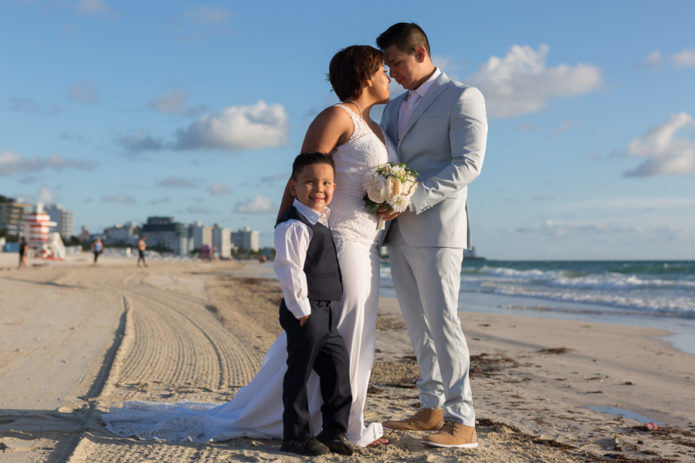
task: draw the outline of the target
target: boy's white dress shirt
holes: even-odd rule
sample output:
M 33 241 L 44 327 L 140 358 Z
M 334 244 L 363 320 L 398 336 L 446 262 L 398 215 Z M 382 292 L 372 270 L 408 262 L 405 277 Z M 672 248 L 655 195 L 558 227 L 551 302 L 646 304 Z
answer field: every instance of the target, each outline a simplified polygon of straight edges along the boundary
M 299 220 L 291 219 L 276 225 L 274 233 L 274 244 L 276 252 L 274 263 L 274 269 L 279 279 L 284 299 L 289 311 L 298 319 L 311 314 L 311 308 L 308 297 L 308 287 L 305 273 L 303 269 L 310 242 L 313 236 L 313 231 Z M 322 212 L 316 211 L 303 204 L 295 198 L 293 205 L 313 226 L 318 222 L 328 227 L 328 218 L 330 211 L 327 206 Z

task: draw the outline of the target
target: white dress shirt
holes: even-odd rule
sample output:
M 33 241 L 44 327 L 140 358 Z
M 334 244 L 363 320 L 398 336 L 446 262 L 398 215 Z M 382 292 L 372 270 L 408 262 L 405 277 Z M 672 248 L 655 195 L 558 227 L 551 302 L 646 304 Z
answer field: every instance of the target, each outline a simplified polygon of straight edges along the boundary
M 398 129 L 398 135 L 400 139 L 416 107 L 436 79 L 441 75 L 441 71 L 435 67 L 434 73 L 416 89 L 408 91 L 408 95 L 403 99 L 399 108 Z
M 311 308 L 308 297 L 308 288 L 306 276 L 303 270 L 310 242 L 313 236 L 313 232 L 307 225 L 296 219 L 292 219 L 276 225 L 274 233 L 274 244 L 276 252 L 274 263 L 274 269 L 279 279 L 284 299 L 288 309 L 298 319 L 311 314 Z M 314 210 L 295 199 L 293 205 L 298 211 L 302 215 L 313 225 L 318 222 L 328 227 L 328 217 L 330 210 L 326 207 L 321 213 Z

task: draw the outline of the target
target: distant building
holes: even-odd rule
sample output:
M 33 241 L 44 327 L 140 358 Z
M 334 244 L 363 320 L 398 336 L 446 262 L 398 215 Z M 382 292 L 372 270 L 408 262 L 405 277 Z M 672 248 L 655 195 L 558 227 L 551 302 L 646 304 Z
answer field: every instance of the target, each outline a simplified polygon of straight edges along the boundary
M 189 226 L 189 230 L 190 250 L 200 250 L 203 245 L 213 246 L 213 226 L 203 226 L 199 220 L 198 222 L 194 223 Z
M 142 229 L 136 223 L 132 221 L 123 225 L 117 224 L 104 230 L 105 239 L 104 237 L 105 244 L 110 245 L 124 244 L 129 245 L 136 245 L 141 234 Z
M 188 228 L 182 223 L 178 222 L 174 222 L 172 217 L 148 217 L 147 222 L 142 228 L 142 234 L 147 237 L 147 242 L 150 247 L 162 246 L 171 250 L 174 254 L 181 255 L 185 255 L 189 253 L 189 249 Z
M 4 229 L 8 235 L 18 235 L 22 230 L 22 223 L 27 216 L 32 213 L 33 206 L 32 204 L 7 198 L 9 201 L 0 202 L 0 229 Z
M 231 237 L 231 233 L 230 229 L 221 227 L 215 223 L 214 227 L 211 227 L 212 235 L 212 245 L 217 249 L 219 253 L 219 257 L 224 258 L 231 257 L 232 246 Z
M 231 239 L 233 244 L 238 248 L 246 250 L 254 251 L 254 252 L 259 250 L 259 232 L 255 230 L 251 230 L 248 226 L 231 233 Z
M 79 241 L 82 242 L 90 242 L 91 240 L 91 235 L 84 225 L 81 228 L 80 234 L 78 236 Z
M 45 211 L 49 216 L 52 222 L 56 223 L 54 230 L 58 232 L 63 239 L 70 239 L 74 232 L 73 212 L 65 209 L 59 204 L 53 204 L 45 206 Z

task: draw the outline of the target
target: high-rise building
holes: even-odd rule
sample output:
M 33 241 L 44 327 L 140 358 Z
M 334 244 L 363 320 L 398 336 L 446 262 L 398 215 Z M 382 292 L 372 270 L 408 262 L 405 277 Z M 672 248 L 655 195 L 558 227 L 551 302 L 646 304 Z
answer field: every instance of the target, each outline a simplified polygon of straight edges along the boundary
M 73 212 L 65 209 L 59 204 L 53 204 L 45 206 L 45 211 L 49 216 L 52 222 L 55 222 L 56 224 L 52 231 L 56 231 L 65 239 L 70 239 L 74 232 L 74 227 Z
M 259 250 L 259 232 L 255 230 L 251 230 L 248 226 L 231 233 L 231 239 L 233 244 L 240 249 L 249 250 L 254 252 Z
M 232 246 L 231 239 L 231 234 L 230 229 L 221 227 L 217 224 L 215 224 L 214 227 L 211 227 L 212 235 L 212 244 L 217 250 L 220 258 L 226 258 L 231 257 Z
M 0 229 L 4 229 L 8 235 L 17 235 L 21 233 L 23 220 L 32 212 L 33 204 L 22 202 L 21 200 L 17 201 L 9 198 L 5 198 L 10 200 L 0 202 Z
M 179 222 L 174 222 L 172 217 L 148 217 L 147 222 L 142 228 L 142 234 L 146 236 L 149 247 L 161 246 L 170 249 L 174 254 L 181 255 L 185 255 L 190 252 L 187 226 Z
M 189 246 L 191 250 L 200 250 L 203 245 L 213 246 L 213 226 L 206 226 L 202 225 L 200 221 L 194 223 L 189 226 L 189 234 L 190 246 Z
M 105 244 L 109 245 L 122 244 L 134 245 L 138 242 L 141 232 L 141 228 L 134 222 L 132 221 L 122 225 L 118 224 L 104 229 L 105 240 Z

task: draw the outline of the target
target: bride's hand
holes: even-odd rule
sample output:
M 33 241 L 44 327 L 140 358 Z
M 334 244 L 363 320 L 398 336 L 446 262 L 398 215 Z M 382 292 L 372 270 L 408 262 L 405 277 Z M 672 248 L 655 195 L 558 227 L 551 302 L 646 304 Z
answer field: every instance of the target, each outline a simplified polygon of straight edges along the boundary
M 308 315 L 303 317 L 302 317 L 298 319 L 299 321 L 300 327 L 304 326 L 304 325 L 308 319 L 310 315 Z
M 386 221 L 392 220 L 398 217 L 400 214 L 385 206 L 380 206 L 377 210 L 377 215 L 381 218 Z

